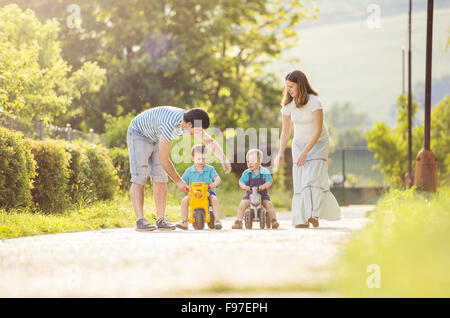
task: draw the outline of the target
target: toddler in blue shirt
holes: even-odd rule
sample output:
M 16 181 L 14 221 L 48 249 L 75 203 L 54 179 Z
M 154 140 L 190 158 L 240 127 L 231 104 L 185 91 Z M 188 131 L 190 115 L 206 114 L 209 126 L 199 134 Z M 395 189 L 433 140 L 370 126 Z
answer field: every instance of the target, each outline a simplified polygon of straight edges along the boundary
M 208 190 L 210 194 L 209 199 L 214 215 L 214 220 L 215 229 L 221 229 L 222 225 L 220 221 L 220 209 L 216 194 L 214 189 L 218 186 L 221 181 L 220 177 L 212 166 L 206 164 L 207 149 L 204 145 L 198 144 L 193 146 L 191 155 L 192 161 L 195 163 L 185 171 L 182 178 L 189 185 L 194 182 L 204 182 L 212 188 Z M 182 221 L 176 225 L 179 229 L 188 230 L 189 197 L 187 195 L 182 201 L 181 206 Z
M 241 202 L 238 209 L 237 219 L 231 229 L 242 229 L 243 227 L 242 222 L 245 211 L 250 205 L 249 195 L 251 194 L 251 187 L 258 187 L 258 191 L 261 195 L 262 203 L 268 214 L 271 219 L 271 225 L 274 230 L 280 226 L 276 218 L 276 214 L 270 199 L 267 189 L 271 187 L 273 183 L 273 180 L 269 170 L 261 166 L 261 162 L 263 154 L 261 150 L 257 149 L 250 149 L 246 155 L 248 169 L 244 171 L 239 181 L 239 185 L 246 193 Z

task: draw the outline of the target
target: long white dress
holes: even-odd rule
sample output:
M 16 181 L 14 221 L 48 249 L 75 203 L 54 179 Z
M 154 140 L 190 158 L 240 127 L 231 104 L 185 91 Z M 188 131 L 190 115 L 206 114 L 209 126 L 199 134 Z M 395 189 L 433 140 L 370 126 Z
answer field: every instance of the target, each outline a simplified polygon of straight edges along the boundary
M 332 221 L 341 219 L 341 210 L 335 197 L 330 191 L 328 180 L 328 163 L 329 141 L 328 132 L 324 124 L 320 138 L 307 155 L 306 162 L 303 166 L 299 167 L 296 163 L 302 151 L 307 145 L 312 135 L 312 112 L 318 109 L 322 109 L 320 101 L 316 96 L 310 94 L 310 98 L 307 104 L 301 108 L 297 108 L 294 102 L 283 107 L 281 111 L 283 115 L 290 115 L 295 126 L 294 139 L 292 145 L 292 154 L 293 166 L 292 170 L 294 191 L 291 208 L 292 214 L 292 225 L 306 224 L 310 217 L 317 217 Z

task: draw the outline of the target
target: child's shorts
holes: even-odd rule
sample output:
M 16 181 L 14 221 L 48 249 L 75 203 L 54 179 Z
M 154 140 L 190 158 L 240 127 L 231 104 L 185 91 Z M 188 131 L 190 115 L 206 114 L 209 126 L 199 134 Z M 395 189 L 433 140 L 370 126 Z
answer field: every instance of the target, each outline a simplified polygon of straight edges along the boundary
M 266 201 L 271 201 L 270 198 L 269 193 L 268 195 L 267 190 L 265 190 L 261 192 L 257 192 L 262 195 L 261 196 L 261 197 L 263 201 L 268 200 Z M 250 200 L 250 198 L 249 197 L 252 192 L 251 191 L 247 191 L 245 195 L 242 199 L 243 200 Z

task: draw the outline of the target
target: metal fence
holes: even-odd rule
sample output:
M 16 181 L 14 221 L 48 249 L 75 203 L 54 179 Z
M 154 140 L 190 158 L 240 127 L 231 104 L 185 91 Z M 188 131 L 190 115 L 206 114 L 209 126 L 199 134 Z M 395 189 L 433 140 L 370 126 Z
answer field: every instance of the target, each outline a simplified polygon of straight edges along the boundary
M 346 187 L 387 187 L 388 185 L 381 172 L 373 169 L 373 168 L 378 162 L 374 157 L 374 153 L 369 151 L 366 147 L 348 147 L 337 149 L 329 155 L 329 168 L 328 170 L 330 178 L 336 186 L 339 185 Z
M 86 133 L 72 128 L 70 124 L 67 124 L 64 128 L 46 124 L 42 121 L 36 121 L 23 119 L 4 112 L 0 112 L 0 125 L 9 129 L 22 132 L 25 136 L 34 139 L 40 139 L 42 140 L 46 138 L 55 139 L 63 139 L 69 141 L 87 141 L 92 144 L 105 144 L 104 138 L 100 135 L 94 133 L 93 129 L 90 129 L 90 133 Z

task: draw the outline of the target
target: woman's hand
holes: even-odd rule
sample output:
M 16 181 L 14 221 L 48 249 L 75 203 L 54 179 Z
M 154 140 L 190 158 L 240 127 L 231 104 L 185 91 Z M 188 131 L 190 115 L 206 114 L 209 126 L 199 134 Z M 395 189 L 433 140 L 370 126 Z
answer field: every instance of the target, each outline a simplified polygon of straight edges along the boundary
M 284 154 L 280 153 L 276 156 L 274 163 L 274 168 L 277 169 L 280 167 L 284 159 Z
M 305 164 L 307 155 L 307 152 L 302 151 L 297 161 L 297 166 L 303 166 Z

